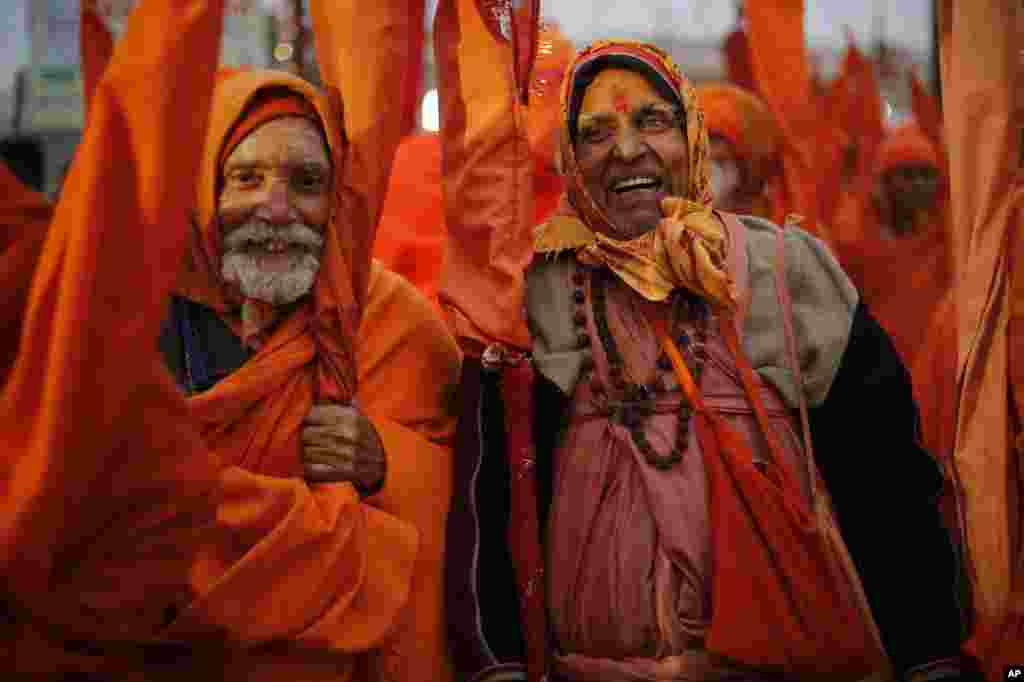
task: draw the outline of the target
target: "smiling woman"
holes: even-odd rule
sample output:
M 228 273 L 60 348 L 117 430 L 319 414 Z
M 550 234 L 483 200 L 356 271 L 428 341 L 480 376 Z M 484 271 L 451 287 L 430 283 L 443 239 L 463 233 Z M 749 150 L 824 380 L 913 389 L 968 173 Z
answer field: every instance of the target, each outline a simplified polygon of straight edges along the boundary
M 610 68 L 598 74 L 584 93 L 576 128 L 576 154 L 586 189 L 609 218 L 619 237 L 634 238 L 652 230 L 662 217 L 661 201 L 670 195 L 678 195 L 688 182 L 688 154 L 686 137 L 677 123 L 679 119 L 677 103 L 664 98 L 644 75 L 631 70 Z

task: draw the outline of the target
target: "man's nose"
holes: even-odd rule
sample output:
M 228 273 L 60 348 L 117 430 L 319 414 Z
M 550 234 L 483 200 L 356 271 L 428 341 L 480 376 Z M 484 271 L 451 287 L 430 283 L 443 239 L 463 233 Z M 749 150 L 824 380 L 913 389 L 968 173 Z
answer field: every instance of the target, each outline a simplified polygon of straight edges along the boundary
M 640 133 L 631 126 L 621 126 L 616 134 L 614 151 L 617 157 L 624 161 L 629 162 L 634 160 L 644 153 L 645 143 Z
M 271 224 L 284 225 L 298 221 L 298 216 L 292 202 L 287 182 L 282 179 L 273 178 L 268 181 L 264 196 L 261 201 L 256 213 L 257 217 Z

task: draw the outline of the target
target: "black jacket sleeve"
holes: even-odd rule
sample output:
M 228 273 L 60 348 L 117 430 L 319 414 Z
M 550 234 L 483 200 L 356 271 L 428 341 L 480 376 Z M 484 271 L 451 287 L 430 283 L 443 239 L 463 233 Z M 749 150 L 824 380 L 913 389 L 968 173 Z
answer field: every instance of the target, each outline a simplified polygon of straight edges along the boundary
M 842 534 L 858 570 L 885 645 L 899 673 L 932 660 L 957 656 L 963 636 L 957 590 L 961 573 L 953 544 L 943 523 L 937 503 L 943 480 L 939 465 L 920 445 L 918 412 L 913 398 L 910 378 L 888 336 L 861 303 L 855 312 L 849 342 L 825 402 L 809 411 L 815 458 L 833 500 Z
M 508 534 L 511 500 L 511 478 L 507 456 L 503 405 L 500 388 L 501 372 L 483 369 L 478 358 L 466 357 L 463 364 L 459 395 L 459 419 L 456 436 L 454 490 L 447 524 L 446 609 L 453 662 L 461 678 L 471 682 L 481 681 L 500 674 L 503 679 L 525 679 L 525 642 Z

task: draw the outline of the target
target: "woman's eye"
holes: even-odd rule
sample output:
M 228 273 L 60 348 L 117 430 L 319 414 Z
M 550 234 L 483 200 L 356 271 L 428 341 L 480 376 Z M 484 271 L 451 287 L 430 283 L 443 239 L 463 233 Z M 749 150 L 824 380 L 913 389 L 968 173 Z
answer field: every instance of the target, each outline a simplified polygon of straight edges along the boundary
M 640 120 L 640 125 L 641 129 L 651 131 L 664 130 L 671 126 L 671 122 L 667 115 L 658 113 L 644 115 Z
M 318 174 L 304 174 L 297 177 L 295 181 L 295 184 L 298 189 L 302 191 L 309 192 L 319 191 L 322 187 L 324 182 L 323 177 Z
M 240 170 L 242 171 L 237 171 L 231 175 L 231 182 L 237 186 L 244 187 L 251 187 L 258 183 L 259 178 L 256 172 L 251 170 Z
M 596 127 L 594 128 L 588 128 L 581 131 L 581 138 L 583 142 L 590 144 L 594 144 L 602 142 L 610 138 L 612 134 L 611 130 L 609 128 L 601 127 Z

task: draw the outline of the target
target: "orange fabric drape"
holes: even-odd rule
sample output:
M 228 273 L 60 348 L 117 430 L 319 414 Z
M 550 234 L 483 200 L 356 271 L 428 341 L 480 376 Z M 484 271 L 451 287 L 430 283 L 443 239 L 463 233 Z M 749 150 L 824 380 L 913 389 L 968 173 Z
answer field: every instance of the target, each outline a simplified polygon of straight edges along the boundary
M 452 487 L 451 443 L 454 437 L 455 417 L 448 407 L 459 376 L 459 356 L 455 343 L 433 305 L 400 278 L 376 263 L 371 271 L 366 306 L 356 343 L 359 389 L 356 398 L 359 407 L 373 421 L 389 458 L 385 487 L 367 503 L 414 525 L 419 535 L 419 548 L 412 578 L 409 605 L 395 629 L 363 663 L 366 678 L 414 682 L 423 679 L 449 681 L 453 674 L 448 654 L 443 592 L 446 519 Z M 234 651 L 223 672 L 231 679 L 273 680 L 300 672 L 304 681 L 339 679 L 337 655 L 308 649 L 278 647 L 264 651 Z
M 759 194 L 753 202 L 751 213 L 780 224 L 784 222 L 786 210 L 776 199 L 782 181 L 781 134 L 774 120 L 761 100 L 754 94 L 731 84 L 711 83 L 697 86 L 696 91 L 704 113 L 709 136 L 727 139 L 744 167 L 741 190 L 750 195 Z
M 914 117 L 926 135 L 937 144 L 942 145 L 942 117 L 938 101 L 927 89 L 915 72 L 910 77 L 910 83 L 912 102 L 912 109 Z
M 859 193 L 847 192 L 833 222 L 834 245 L 839 258 L 873 315 L 891 337 L 905 365 L 912 368 L 917 353 L 921 348 L 921 333 L 929 325 L 933 312 L 952 282 L 948 229 L 948 193 L 946 177 L 940 177 L 941 187 L 935 207 L 921 218 L 915 234 L 897 238 L 888 238 L 882 233 L 884 217 L 876 201 L 884 173 L 905 164 L 928 165 L 943 176 L 940 150 L 916 125 L 910 124 L 893 131 L 875 153 L 875 164 L 867 177 L 858 183 Z
M 753 75 L 757 84 L 756 91 L 761 94 L 782 131 L 783 139 L 783 173 L 786 211 L 804 216 L 800 226 L 828 242 L 828 228 L 823 222 L 817 186 L 819 161 L 813 133 L 820 123 L 812 89 L 811 68 L 806 52 L 804 29 L 804 0 L 747 0 L 744 4 Z
M 93 2 L 81 2 L 80 14 L 79 40 L 80 44 L 84 110 L 86 121 L 88 121 L 90 107 L 97 85 L 113 54 L 114 48 L 114 39 L 104 19 L 97 13 Z
M 450 491 L 450 442 L 454 416 L 450 414 L 450 393 L 458 378 L 458 349 L 431 307 L 402 281 L 370 263 L 369 252 L 398 136 L 401 108 L 386 108 L 380 92 L 367 93 L 364 88 L 382 88 L 403 62 L 405 10 L 396 2 L 359 10 L 360 38 L 352 36 L 354 4 L 329 9 L 322 3 L 313 4 L 314 27 L 321 50 L 327 50 L 323 71 L 329 94 L 325 101 L 309 84 L 282 73 L 249 71 L 222 77 L 215 94 L 215 109 L 199 179 L 197 209 L 200 237 L 190 269 L 183 275 L 179 293 L 215 309 L 237 329 L 237 311 L 217 275 L 220 254 L 216 249 L 215 193 L 223 143 L 253 97 L 268 87 L 285 87 L 315 106 L 330 142 L 338 186 L 336 210 L 329 226 L 314 296 L 288 315 L 249 361 L 213 388 L 189 399 L 190 413 L 201 423 L 204 440 L 224 461 L 263 475 L 290 477 L 301 474 L 301 422 L 316 402 L 346 402 L 353 397 L 376 425 L 389 457 L 388 485 L 374 504 L 415 526 L 420 536 L 420 551 L 412 579 L 412 599 L 395 632 L 367 661 L 370 670 L 385 670 L 396 679 L 448 679 L 451 675 L 442 605 L 444 528 Z M 272 676 L 274 670 L 301 668 L 307 677 L 335 679 L 328 671 L 333 663 L 297 649 L 234 655 L 228 668 L 232 674 Z M 345 133 L 337 128 L 343 100 Z
M 374 256 L 389 268 L 405 277 L 430 299 L 436 301 L 446 234 L 443 210 L 441 179 L 441 154 L 440 137 L 433 133 L 419 133 L 404 138 L 397 151 L 374 247 Z
M 442 164 L 445 220 L 448 234 L 439 297 L 453 332 L 466 353 L 479 355 L 488 343 L 499 342 L 518 350 L 530 347 L 523 309 L 524 286 L 523 273 L 532 255 L 532 219 L 534 212 L 527 131 L 514 74 L 514 56 L 509 39 L 501 35 L 499 21 L 485 12 L 477 0 L 446 0 L 440 4 L 434 27 L 435 64 L 439 74 L 443 153 Z
M 221 255 L 217 243 L 216 194 L 223 144 L 248 105 L 260 91 L 272 87 L 287 88 L 314 106 L 324 127 L 333 158 L 337 203 L 325 236 L 324 253 L 313 296 L 281 322 L 251 360 L 212 389 L 189 400 L 192 413 L 203 426 L 205 439 L 223 460 L 268 475 L 293 476 L 300 472 L 300 433 L 303 420 L 315 402 L 349 402 L 357 390 L 354 336 L 365 304 L 372 243 L 394 153 L 400 134 L 400 109 L 386 107 L 384 94 L 371 89 L 401 82 L 408 19 L 403 15 L 404 3 L 376 3 L 374 11 L 360 10 L 358 23 L 344 8 L 328 8 L 316 1 L 311 7 L 317 39 L 323 58 L 322 71 L 329 95 L 325 99 L 307 82 L 283 72 L 243 71 L 220 79 L 215 92 L 215 105 L 198 181 L 196 207 L 200 238 L 178 292 L 219 312 L 229 324 L 240 325 L 239 312 L 219 277 Z M 346 20 L 360 24 L 358 40 Z
M 1019 4 L 1010 0 L 981 0 L 969 3 L 941 2 L 940 25 L 944 108 L 943 131 L 948 148 L 951 183 L 952 231 L 957 288 L 955 294 L 958 334 L 956 443 L 953 460 L 961 484 L 969 562 L 978 624 L 974 644 L 990 680 L 1002 679 L 1004 665 L 1018 664 L 1024 644 L 1024 554 L 1021 550 L 1021 459 L 1020 388 L 1015 385 L 1015 359 L 1021 354 L 1017 300 L 1021 209 L 1019 59 Z M 986 40 L 977 42 L 978 31 L 985 31 Z
M 350 235 L 366 225 L 355 205 L 339 203 L 341 213 L 334 215 L 325 233 L 324 253 L 313 296 L 279 325 L 249 362 L 214 388 L 189 400 L 191 412 L 202 426 L 205 440 L 223 461 L 268 475 L 293 476 L 300 474 L 300 427 L 315 401 L 348 402 L 356 391 L 354 336 L 361 310 L 353 286 Z M 190 266 L 182 276 L 178 293 L 218 311 L 227 322 L 237 327 L 241 322 L 237 304 L 220 281 L 219 227 L 215 216 L 216 195 L 222 145 L 249 102 L 262 90 L 271 87 L 287 88 L 316 106 L 329 140 L 340 145 L 341 133 L 334 127 L 326 106 L 311 85 L 285 72 L 252 71 L 238 72 L 220 79 L 214 93 L 214 108 L 197 184 L 196 214 L 199 238 L 194 246 Z M 344 151 L 333 145 L 335 174 L 344 176 L 347 171 Z
M 188 237 L 185 228 L 201 147 L 179 141 L 204 139 L 223 14 L 220 2 L 142 0 L 94 95 L 88 128 L 48 231 L 25 305 L 18 355 L 0 395 L 1 506 L 0 551 L 9 597 L 15 599 L 15 623 L 4 630 L 4 671 L 33 674 L 80 671 L 83 656 L 110 677 L 147 676 L 148 659 L 138 644 L 183 639 L 201 662 L 208 642 L 219 648 L 226 639 L 245 647 L 288 638 L 321 650 L 358 653 L 376 645 L 390 632 L 407 601 L 417 547 L 417 530 L 386 513 L 360 503 L 348 484 L 309 488 L 299 480 L 262 477 L 223 465 L 206 448 L 154 345 Z M 88 642 L 83 654 L 70 654 L 62 644 L 66 638 Z M 334 679 L 349 679 L 352 666 L 335 661 Z M 47 651 L 16 645 L 17 639 L 47 643 Z
M 743 27 L 739 26 L 727 35 L 722 47 L 725 58 L 727 79 L 735 85 L 751 92 L 756 92 L 757 84 L 755 79 L 751 62 L 749 40 Z
M 424 80 L 426 19 L 426 1 L 409 2 L 408 9 L 409 28 L 407 34 L 407 55 L 408 63 L 401 92 L 402 114 L 400 132 L 401 136 L 413 135 L 418 127 Z
M 406 277 L 430 298 L 437 299 L 447 232 L 445 225 L 441 173 L 441 135 L 423 132 L 406 137 L 398 148 L 373 254 L 391 269 Z M 561 32 L 556 22 L 542 22 L 534 72 L 531 80 L 529 104 L 526 110 L 526 130 L 533 161 L 533 225 L 543 222 L 556 208 L 565 183 L 555 169 L 554 155 L 560 118 L 558 93 L 565 67 L 575 54 L 572 44 Z
M 8 330 L 0 340 L 0 386 L 4 380 L 14 361 L 21 337 L 14 331 L 20 328 L 25 312 L 25 305 L 32 279 L 53 213 L 53 207 L 44 195 L 26 187 L 4 164 L 0 162 L 0 278 L 4 291 L 3 303 L 0 307 L 0 329 Z
M 940 462 L 944 472 L 944 487 L 940 503 L 943 518 L 952 536 L 959 539 L 961 532 L 957 496 L 960 490 L 952 460 L 956 433 L 956 388 L 957 334 L 954 289 L 948 287 L 942 299 L 933 309 L 930 320 L 922 335 L 918 335 L 919 352 L 914 355 L 913 365 L 909 367 L 911 374 L 915 401 L 918 406 L 921 422 L 922 445 Z
M 751 367 L 742 353 L 735 320 L 725 317 L 721 327 L 740 374 L 746 395 L 754 408 L 762 432 L 773 455 L 764 470 L 758 468 L 742 438 L 715 412 L 707 408 L 677 348 L 660 324 L 661 342 L 696 413 L 696 431 L 708 476 L 708 501 L 713 532 L 713 577 L 711 587 L 714 606 L 707 642 L 708 650 L 748 665 L 805 675 L 828 674 L 835 679 L 856 680 L 889 667 L 849 558 L 845 553 L 819 480 L 811 484 L 818 488 L 812 501 L 805 501 L 795 473 L 784 464 L 779 443 L 768 422 Z

